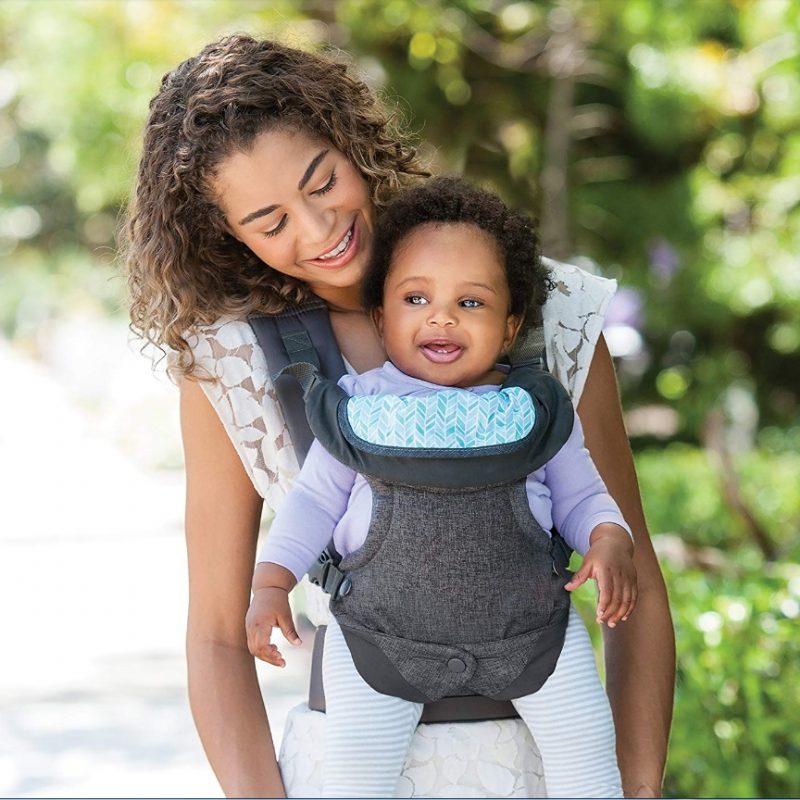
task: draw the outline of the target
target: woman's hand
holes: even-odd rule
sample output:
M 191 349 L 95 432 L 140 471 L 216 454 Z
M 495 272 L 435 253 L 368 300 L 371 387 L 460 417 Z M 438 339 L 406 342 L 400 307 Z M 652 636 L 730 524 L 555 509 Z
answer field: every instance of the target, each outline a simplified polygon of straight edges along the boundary
M 568 591 L 572 591 L 589 579 L 593 579 L 597 582 L 599 594 L 596 619 L 599 624 L 606 622 L 611 629 L 620 621 L 626 621 L 635 607 L 637 596 L 637 578 L 633 558 L 633 543 L 627 532 L 618 525 L 609 523 L 599 525 L 594 528 L 590 537 L 590 546 L 580 568 L 565 586 Z

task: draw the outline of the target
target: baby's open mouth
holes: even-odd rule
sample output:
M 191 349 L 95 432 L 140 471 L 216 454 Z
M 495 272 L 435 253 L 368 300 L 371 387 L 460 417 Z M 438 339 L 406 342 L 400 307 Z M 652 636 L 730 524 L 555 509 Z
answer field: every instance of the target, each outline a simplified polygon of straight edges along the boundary
M 421 344 L 420 349 L 424 356 L 434 363 L 450 363 L 458 359 L 464 350 L 461 346 L 450 340 L 430 340 Z

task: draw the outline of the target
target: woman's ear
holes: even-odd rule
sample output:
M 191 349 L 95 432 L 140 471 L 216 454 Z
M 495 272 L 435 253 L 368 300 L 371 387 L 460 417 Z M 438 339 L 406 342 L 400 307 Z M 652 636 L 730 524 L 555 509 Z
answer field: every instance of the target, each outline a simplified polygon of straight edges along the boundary
M 503 348 L 504 352 L 508 352 L 513 345 L 519 332 L 522 322 L 522 317 L 515 315 L 508 315 L 507 322 L 506 337 L 503 343 Z

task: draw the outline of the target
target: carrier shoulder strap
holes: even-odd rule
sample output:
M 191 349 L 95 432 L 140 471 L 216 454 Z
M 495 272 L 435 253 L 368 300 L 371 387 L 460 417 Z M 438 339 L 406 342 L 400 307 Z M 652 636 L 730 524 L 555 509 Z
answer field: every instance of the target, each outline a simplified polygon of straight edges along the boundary
M 294 446 L 298 462 L 302 466 L 314 438 L 307 420 L 302 387 L 294 377 L 283 370 L 291 364 L 310 363 L 327 378 L 335 382 L 347 372 L 332 329 L 326 304 L 317 297 L 308 302 L 292 307 L 276 315 L 257 314 L 249 316 L 248 321 L 264 354 L 272 382 Z M 309 581 L 333 596 L 339 591 L 345 575 L 336 567 L 341 559 L 332 540 L 308 572 Z
M 545 341 L 543 323 L 537 326 L 528 328 L 518 336 L 509 354 L 510 365 L 517 366 L 532 365 L 547 370 Z
M 313 436 L 307 422 L 301 388 L 294 378 L 281 371 L 290 364 L 303 362 L 312 364 L 327 378 L 336 381 L 344 375 L 346 370 L 331 327 L 326 304 L 315 297 L 309 302 L 290 308 L 279 314 L 273 315 L 258 314 L 249 317 L 248 321 L 264 354 L 277 396 L 292 439 L 299 463 L 303 463 L 313 440 Z

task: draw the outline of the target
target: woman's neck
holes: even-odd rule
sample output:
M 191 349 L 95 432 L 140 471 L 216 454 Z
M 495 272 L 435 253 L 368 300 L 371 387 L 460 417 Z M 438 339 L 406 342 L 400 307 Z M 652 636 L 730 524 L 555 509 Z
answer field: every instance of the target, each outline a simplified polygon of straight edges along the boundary
M 323 289 L 315 289 L 315 293 L 328 304 L 329 308 L 332 312 L 351 313 L 364 313 L 362 308 L 360 287 L 326 287 Z

